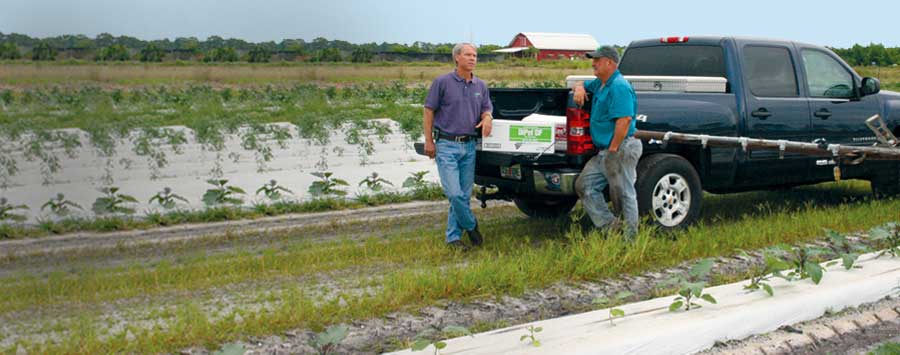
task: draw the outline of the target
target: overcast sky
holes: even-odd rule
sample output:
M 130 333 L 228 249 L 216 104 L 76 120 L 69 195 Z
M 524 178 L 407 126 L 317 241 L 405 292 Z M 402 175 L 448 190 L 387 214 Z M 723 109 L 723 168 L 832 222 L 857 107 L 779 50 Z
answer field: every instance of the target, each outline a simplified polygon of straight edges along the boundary
M 335 0 L 275 0 L 271 1 L 197 0 L 160 0 L 146 1 L 112 0 L 0 0 L 0 33 L 18 32 L 39 38 L 64 34 L 82 34 L 93 37 L 102 32 L 137 37 L 144 40 L 193 36 L 202 39 L 215 35 L 245 39 L 253 42 L 299 38 L 309 41 L 317 37 L 345 40 L 354 43 L 379 42 L 454 42 L 471 40 L 478 44 L 506 44 L 519 32 L 559 32 L 592 34 L 600 43 L 624 45 L 635 39 L 675 35 L 736 35 L 780 38 L 836 47 L 847 47 L 855 44 L 882 43 L 888 46 L 900 46 L 900 27 L 896 25 L 900 12 L 900 1 L 809 1 L 805 0 L 685 1 L 596 0 L 592 1 L 521 0 L 517 1 Z

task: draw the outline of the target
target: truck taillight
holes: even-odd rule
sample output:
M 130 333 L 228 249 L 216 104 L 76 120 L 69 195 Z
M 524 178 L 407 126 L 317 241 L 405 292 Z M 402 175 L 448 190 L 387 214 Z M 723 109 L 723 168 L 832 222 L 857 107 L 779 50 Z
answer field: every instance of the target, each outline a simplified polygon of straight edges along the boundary
M 566 113 L 567 133 L 568 131 L 567 143 L 567 147 L 566 151 L 568 155 L 579 155 L 588 153 L 594 148 L 589 129 L 590 119 L 590 114 L 579 108 L 568 108 Z
M 662 37 L 660 40 L 661 43 L 684 43 L 688 42 L 688 37 Z

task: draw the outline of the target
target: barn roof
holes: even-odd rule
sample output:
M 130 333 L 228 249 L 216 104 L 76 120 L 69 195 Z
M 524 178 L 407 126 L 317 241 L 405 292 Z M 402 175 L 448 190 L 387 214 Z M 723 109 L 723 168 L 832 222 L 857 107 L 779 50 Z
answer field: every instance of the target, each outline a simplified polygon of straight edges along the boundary
M 531 32 L 523 32 L 519 34 L 523 34 L 532 44 L 536 48 L 540 50 L 546 49 L 561 50 L 581 50 L 588 51 L 596 49 L 599 45 L 592 35 L 584 34 L 553 33 Z M 512 46 L 515 40 L 509 44 Z

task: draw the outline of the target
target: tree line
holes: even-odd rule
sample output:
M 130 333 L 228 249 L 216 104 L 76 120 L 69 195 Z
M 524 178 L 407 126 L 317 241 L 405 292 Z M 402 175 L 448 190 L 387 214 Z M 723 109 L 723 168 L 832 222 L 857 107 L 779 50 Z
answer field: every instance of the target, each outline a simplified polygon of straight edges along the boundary
M 341 40 L 330 40 L 321 37 L 308 41 L 301 39 L 285 39 L 281 41 L 251 42 L 240 39 L 211 36 L 202 41 L 194 37 L 178 37 L 174 39 L 144 40 L 129 36 L 114 36 L 108 33 L 102 33 L 93 38 L 82 35 L 65 35 L 43 38 L 36 38 L 17 33 L 0 33 L 0 59 L 54 60 L 68 58 L 102 61 L 123 61 L 136 60 L 144 62 L 160 62 L 166 60 L 182 60 L 212 62 L 268 62 L 275 58 L 288 61 L 333 62 L 370 62 L 378 55 L 389 54 L 388 59 L 411 60 L 441 58 L 448 58 L 454 43 L 433 43 L 417 41 L 411 44 L 381 42 L 356 44 Z M 900 47 L 886 47 L 882 44 L 871 43 L 865 46 L 857 44 L 849 48 L 830 48 L 852 66 L 872 65 L 885 66 L 900 64 Z M 479 54 L 490 54 L 501 45 L 485 44 L 478 47 Z
M 274 57 L 284 60 L 297 60 L 319 62 L 337 62 L 342 61 L 371 62 L 376 54 L 385 53 L 413 58 L 423 54 L 436 54 L 449 55 L 454 43 L 431 43 L 418 41 L 410 44 L 384 42 L 356 44 L 340 40 L 330 40 L 320 37 L 308 42 L 302 39 L 285 39 L 281 41 L 251 42 L 240 39 L 212 36 L 203 41 L 193 37 L 179 37 L 174 39 L 144 40 L 129 36 L 114 36 L 108 33 L 102 33 L 93 38 L 82 35 L 66 35 L 44 38 L 34 38 L 27 35 L 15 33 L 5 34 L 0 31 L 0 59 L 56 60 L 62 57 L 103 61 L 120 61 L 137 60 L 145 62 L 158 62 L 169 59 L 214 62 L 268 62 Z M 484 54 L 501 47 L 496 45 L 482 45 L 478 50 Z

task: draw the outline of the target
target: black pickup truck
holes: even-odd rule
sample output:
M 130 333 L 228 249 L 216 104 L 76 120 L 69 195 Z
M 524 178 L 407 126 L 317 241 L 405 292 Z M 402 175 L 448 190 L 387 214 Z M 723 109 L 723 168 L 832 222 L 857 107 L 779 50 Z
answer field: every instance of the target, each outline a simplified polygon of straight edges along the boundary
M 622 57 L 619 69 L 625 77 L 684 77 L 725 78 L 724 88 L 717 92 L 671 91 L 636 88 L 638 101 L 637 129 L 643 130 L 853 145 L 872 145 L 876 138 L 864 123 L 865 119 L 879 113 L 896 136 L 900 134 L 900 93 L 881 91 L 878 79 L 860 77 L 854 70 L 830 50 L 819 46 L 781 40 L 726 37 L 669 37 L 631 42 Z M 656 142 L 644 141 L 643 154 L 638 166 L 637 192 L 640 212 L 664 229 L 680 228 L 698 218 L 704 190 L 716 194 L 756 190 L 784 188 L 833 180 L 833 160 L 796 154 Z M 513 200 L 520 210 L 531 217 L 546 218 L 567 214 L 577 202 L 573 184 L 583 166 L 594 152 L 588 129 L 590 107 L 574 107 L 569 89 L 490 89 L 495 119 L 520 120 L 534 113 L 566 117 L 566 148 L 540 155 L 478 151 L 475 183 L 497 191 L 481 198 Z M 842 179 L 869 179 L 876 197 L 900 194 L 900 161 L 865 161 L 861 164 L 842 167 Z

